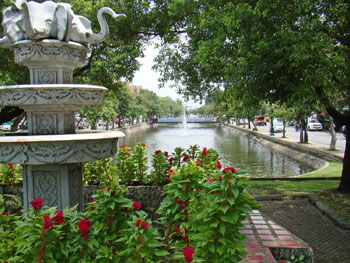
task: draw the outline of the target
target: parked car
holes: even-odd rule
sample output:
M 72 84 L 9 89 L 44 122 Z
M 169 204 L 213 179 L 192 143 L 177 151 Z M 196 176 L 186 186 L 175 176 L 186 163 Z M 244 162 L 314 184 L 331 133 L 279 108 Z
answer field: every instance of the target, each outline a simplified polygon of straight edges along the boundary
M 266 126 L 266 120 L 264 116 L 257 116 L 255 121 L 255 125 L 258 126 Z
M 86 119 L 82 119 L 81 121 L 77 123 L 77 129 L 88 129 L 90 128 L 90 124 Z
M 10 131 L 11 127 L 11 122 L 6 122 L 0 125 L 0 130 L 5 131 Z
M 273 124 L 274 132 L 282 132 L 283 130 L 283 123 L 279 121 L 273 121 Z
M 322 130 L 322 128 L 323 128 L 321 123 L 318 120 L 314 119 L 309 119 L 307 125 L 307 130 L 312 131 Z

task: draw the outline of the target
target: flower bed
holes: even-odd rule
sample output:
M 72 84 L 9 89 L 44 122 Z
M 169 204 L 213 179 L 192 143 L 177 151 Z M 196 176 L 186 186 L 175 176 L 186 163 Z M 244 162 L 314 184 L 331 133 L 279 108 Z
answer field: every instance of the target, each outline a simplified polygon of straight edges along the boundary
M 58 211 L 54 208 L 45 207 L 45 200 L 37 199 L 31 202 L 33 208 L 20 216 L 4 211 L 4 200 L 0 197 L 0 259 L 6 259 L 1 262 L 149 262 L 239 262 L 245 253 L 243 240 L 246 238 L 239 231 L 246 214 L 256 203 L 244 190 L 246 189 L 245 178 L 238 177 L 235 168 L 226 168 L 222 170 L 217 157 L 210 156 L 211 150 L 205 148 L 197 153 L 192 146 L 192 153 L 177 149 L 179 155 L 170 157 L 161 152 L 155 153 L 154 172 L 154 180 L 166 181 L 165 196 L 161 197 L 162 187 L 158 186 L 156 191 L 151 187 L 135 187 L 127 189 L 113 182 L 106 183 L 105 189 L 98 189 L 87 205 L 85 212 L 78 212 L 76 207 L 68 208 L 63 211 Z M 158 220 L 151 221 L 145 210 L 157 216 Z M 171 169 L 166 170 L 170 158 L 174 158 Z M 126 198 L 132 194 L 134 199 Z M 126 148 L 123 155 L 128 155 Z

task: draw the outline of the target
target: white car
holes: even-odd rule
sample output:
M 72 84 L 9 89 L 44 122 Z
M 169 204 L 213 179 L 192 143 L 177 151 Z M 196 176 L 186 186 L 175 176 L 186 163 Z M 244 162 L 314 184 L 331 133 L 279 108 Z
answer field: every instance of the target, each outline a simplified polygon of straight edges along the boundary
M 0 130 L 5 131 L 10 131 L 11 127 L 11 122 L 7 122 L 0 125 Z
M 322 130 L 322 128 L 323 128 L 321 123 L 317 120 L 313 119 L 309 120 L 308 121 L 307 126 L 307 130 L 312 131 Z
M 274 132 L 282 132 L 283 130 L 283 123 L 279 121 L 275 121 L 274 120 L 273 125 Z

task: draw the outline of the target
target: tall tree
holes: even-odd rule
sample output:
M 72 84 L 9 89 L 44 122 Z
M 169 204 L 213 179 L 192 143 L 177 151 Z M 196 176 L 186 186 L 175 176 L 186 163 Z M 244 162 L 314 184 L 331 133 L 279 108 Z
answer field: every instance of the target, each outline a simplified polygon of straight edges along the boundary
M 181 38 L 176 43 L 164 42 L 158 62 L 158 67 L 165 81 L 171 80 L 179 82 L 184 86 L 179 91 L 190 96 L 201 98 L 218 86 L 226 90 L 231 90 L 235 96 L 241 96 L 243 105 L 246 99 L 257 98 L 261 101 L 289 107 L 296 105 L 314 105 L 321 104 L 333 118 L 337 126 L 347 126 L 347 146 L 345 151 L 341 183 L 338 188 L 341 191 L 350 192 L 350 115 L 344 114 L 333 106 L 333 99 L 338 98 L 350 105 L 349 73 L 350 69 L 350 23 L 348 18 L 350 14 L 350 5 L 344 0 L 304 0 L 294 1 L 272 0 L 198 1 L 187 1 L 174 1 L 185 5 L 192 2 L 197 4 L 197 11 L 192 16 L 184 17 L 186 36 Z

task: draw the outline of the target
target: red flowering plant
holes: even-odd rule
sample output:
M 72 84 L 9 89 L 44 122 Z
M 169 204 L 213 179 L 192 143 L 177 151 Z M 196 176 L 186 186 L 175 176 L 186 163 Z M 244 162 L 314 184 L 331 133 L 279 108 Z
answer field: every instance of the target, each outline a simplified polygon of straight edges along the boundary
M 134 153 L 130 148 L 122 145 L 117 153 L 116 163 L 117 173 L 122 183 L 126 185 L 132 185 L 134 178 L 135 180 L 137 169 L 137 165 L 135 164 Z
M 162 244 L 160 241 L 160 235 L 158 231 L 152 226 L 152 222 L 146 219 L 146 213 L 142 211 L 138 211 L 132 216 L 132 220 L 128 222 L 128 227 L 120 231 L 121 235 L 120 239 L 117 240 L 124 243 L 126 247 L 120 254 L 120 262 L 167 262 L 166 257 L 169 254 L 162 248 Z
M 169 256 L 174 262 L 183 257 L 182 252 L 187 246 L 190 246 L 191 242 L 189 236 L 192 226 L 192 212 L 196 210 L 194 200 L 196 195 L 195 190 L 199 191 L 201 189 L 201 185 L 204 175 L 204 170 L 193 161 L 190 161 L 179 168 L 181 169 L 176 169 L 167 187 L 167 195 L 156 212 L 161 214 L 160 223 L 165 234 L 163 242 L 164 242 L 164 247 L 166 251 L 176 251 Z
M 162 150 L 156 150 L 152 156 L 152 167 L 151 174 L 150 176 L 153 182 L 158 185 L 162 185 L 168 182 L 167 177 L 167 171 L 170 169 L 170 165 L 168 160 L 168 156 L 161 151 Z
M 133 149 L 134 153 L 133 156 L 134 162 L 136 166 L 136 176 L 140 184 L 144 184 L 147 180 L 147 173 L 146 175 L 147 167 L 147 160 L 146 145 L 143 143 L 138 143 Z
M 184 157 L 187 156 L 188 156 L 185 160 L 190 158 L 190 157 L 182 147 L 176 147 L 174 150 L 173 154 L 172 152 L 173 160 L 172 165 L 178 167 L 176 168 L 180 168 L 184 161 Z
M 38 198 L 31 202 L 32 208 L 25 212 L 21 217 L 17 216 L 13 216 L 13 222 L 15 222 L 15 227 L 11 227 L 12 235 L 7 235 L 1 240 L 8 245 L 0 249 L 0 258 L 9 258 L 10 262 L 62 262 L 70 262 L 70 257 L 73 253 L 72 248 L 76 243 L 75 233 L 78 227 L 74 227 L 75 222 L 79 217 L 76 207 L 62 211 L 58 211 L 54 208 L 43 207 L 44 200 Z M 12 249 L 12 255 L 8 257 L 1 257 L 2 253 L 6 253 L 3 248 L 8 246 Z M 12 225 L 8 224 L 2 230 Z
M 87 162 L 83 163 L 83 178 L 84 184 L 91 185 L 106 185 L 108 182 L 117 180 L 116 179 L 116 169 L 114 165 L 112 165 L 112 158 L 105 158 L 107 159 L 103 159 L 95 161 Z
M 188 156 L 193 160 L 197 159 L 199 153 L 200 153 L 199 147 L 196 143 L 195 145 L 192 146 L 192 144 L 186 151 L 186 155 L 190 155 Z
M 193 213 L 193 232 L 191 232 L 190 238 L 195 245 L 195 250 L 205 262 L 238 262 L 245 254 L 244 244 L 245 236 L 241 234 L 239 230 L 243 226 L 242 221 L 247 217 L 245 216 L 257 203 L 244 191 L 247 187 L 247 179 L 243 177 L 238 177 L 234 168 L 228 167 L 221 172 L 211 173 L 212 179 L 207 180 L 203 185 L 203 191 L 199 193 L 202 197 L 202 202 L 197 202 L 197 209 L 198 213 Z
M 219 161 L 218 162 L 219 156 L 216 150 L 211 148 L 207 149 L 209 148 L 204 147 L 200 153 L 198 154 L 198 158 L 197 160 L 201 163 L 202 167 L 210 173 L 211 172 L 216 172 L 221 169 L 221 165 Z
M 6 164 L 0 164 L 0 185 L 6 185 L 15 184 L 19 182 L 21 177 L 21 165 L 8 163 Z
M 160 245 L 158 241 L 159 235 L 156 230 L 151 226 L 151 222 L 145 219 L 146 215 L 141 209 L 141 204 L 134 200 L 130 200 L 124 197 L 127 192 L 127 188 L 123 188 L 117 185 L 110 184 L 107 189 L 99 190 L 93 195 L 94 201 L 89 204 L 86 210 L 85 216 L 89 223 L 88 225 L 83 223 L 80 229 L 82 242 L 76 247 L 79 251 L 74 259 L 77 262 L 83 258 L 85 262 L 94 262 L 95 258 L 101 260 L 101 262 L 151 262 L 151 258 L 155 262 L 159 255 L 158 248 Z M 79 258 L 79 254 L 83 254 L 82 258 Z M 136 259 L 134 261 L 130 261 L 130 258 Z

